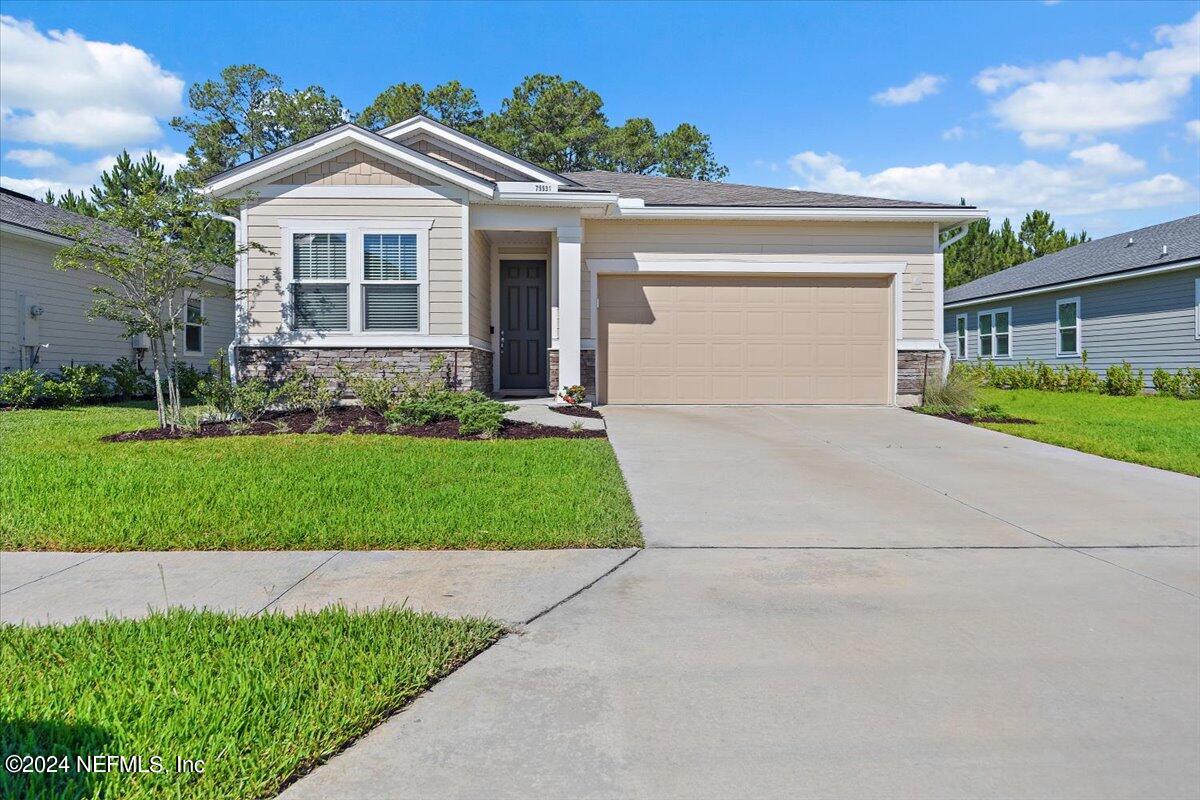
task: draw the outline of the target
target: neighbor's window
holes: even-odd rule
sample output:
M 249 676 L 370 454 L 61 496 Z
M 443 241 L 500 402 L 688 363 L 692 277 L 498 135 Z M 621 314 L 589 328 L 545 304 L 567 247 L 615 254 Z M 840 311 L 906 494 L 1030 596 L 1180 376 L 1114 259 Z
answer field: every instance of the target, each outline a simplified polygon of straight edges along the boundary
M 294 318 L 294 327 L 298 329 L 320 331 L 345 331 L 349 330 L 346 233 L 299 233 L 292 236 L 292 263 Z
M 967 317 L 965 314 L 956 316 L 956 356 L 961 359 L 966 359 L 968 355 Z
M 1071 298 L 1058 301 L 1056 314 L 1057 336 L 1057 355 L 1062 356 L 1079 355 L 1081 344 L 1079 312 L 1079 298 Z
M 1011 355 L 1011 309 L 983 312 L 978 315 L 979 356 L 984 357 L 997 357 L 1006 358 Z
M 197 297 L 191 297 L 186 300 L 185 321 L 184 331 L 185 335 L 185 352 L 192 353 L 202 353 L 203 309 L 202 299 Z
M 418 236 L 412 233 L 365 233 L 363 237 L 363 327 L 367 330 L 419 331 L 421 326 L 420 314 L 418 256 Z

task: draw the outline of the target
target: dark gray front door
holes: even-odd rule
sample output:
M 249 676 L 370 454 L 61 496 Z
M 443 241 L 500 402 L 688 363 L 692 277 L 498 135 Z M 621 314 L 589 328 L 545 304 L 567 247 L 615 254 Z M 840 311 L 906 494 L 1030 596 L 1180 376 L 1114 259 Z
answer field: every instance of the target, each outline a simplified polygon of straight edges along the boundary
M 543 261 L 513 261 L 500 261 L 501 347 L 500 370 L 500 389 L 547 391 L 547 378 L 546 267 Z

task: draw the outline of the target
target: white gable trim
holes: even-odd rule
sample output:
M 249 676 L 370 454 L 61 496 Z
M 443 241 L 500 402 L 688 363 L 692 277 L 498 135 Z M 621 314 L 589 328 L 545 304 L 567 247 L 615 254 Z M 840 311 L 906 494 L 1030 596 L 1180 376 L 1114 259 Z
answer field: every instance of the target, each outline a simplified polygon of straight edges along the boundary
M 204 189 L 215 194 L 223 195 L 278 174 L 297 170 L 297 165 L 334 154 L 350 147 L 361 148 L 406 169 L 410 169 L 440 181 L 488 196 L 493 196 L 495 186 L 491 183 L 392 141 L 356 127 L 346 126 L 331 131 L 233 170 L 210 181 Z
M 417 116 L 380 130 L 379 135 L 389 139 L 394 140 L 419 130 L 435 139 L 440 139 L 461 149 L 497 163 L 519 173 L 529 176 L 537 181 L 551 183 L 557 185 L 571 185 L 563 177 L 539 167 L 426 117 Z

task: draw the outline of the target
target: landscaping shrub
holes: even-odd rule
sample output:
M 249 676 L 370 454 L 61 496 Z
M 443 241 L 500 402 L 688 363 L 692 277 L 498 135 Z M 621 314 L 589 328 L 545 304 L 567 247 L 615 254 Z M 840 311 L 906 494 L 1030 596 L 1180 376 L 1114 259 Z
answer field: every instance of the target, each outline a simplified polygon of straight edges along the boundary
M 269 411 L 281 406 L 286 407 L 292 394 L 292 382 L 288 381 L 278 384 L 271 384 L 261 378 L 251 378 L 243 380 L 231 387 L 230 406 L 233 414 L 249 427 L 257 422 Z
M 115 396 L 119 399 L 124 400 L 137 399 L 149 397 L 153 392 L 153 387 L 150 378 L 138 368 L 132 360 L 126 357 L 121 357 L 107 368 L 107 376 L 112 382 Z
M 1162 368 L 1157 368 L 1152 375 L 1152 382 L 1158 394 L 1165 396 L 1172 396 L 1182 399 L 1200 399 L 1200 368 L 1186 367 L 1173 374 Z
M 84 399 L 82 386 L 73 382 L 58 380 L 52 377 L 46 377 L 42 385 L 42 393 L 39 405 L 51 407 L 79 406 Z
M 108 369 L 101 364 L 73 364 L 59 367 L 59 376 L 55 379 L 57 383 L 71 385 L 71 389 L 63 390 L 74 396 L 76 393 L 83 402 L 106 400 L 113 395 L 113 390 L 108 381 Z
M 27 369 L 11 371 L 0 374 L 0 405 L 15 408 L 28 408 L 38 403 L 42 396 L 45 376 L 36 370 L 31 368 Z
M 204 375 L 189 364 L 183 363 L 177 363 L 175 367 L 176 381 L 180 394 L 181 398 L 189 398 L 194 397 L 200 383 L 203 379 Z
M 927 377 L 923 398 L 924 405 L 943 407 L 956 410 L 972 408 L 976 402 L 976 394 L 982 383 L 981 377 L 967 364 L 955 361 L 945 378 L 938 369 Z
M 1144 370 L 1139 369 L 1135 372 L 1131 364 L 1124 360 L 1120 365 L 1110 365 L 1101 384 L 1101 391 L 1105 394 L 1119 396 L 1134 396 L 1142 393 L 1144 384 Z
M 365 408 L 384 414 L 394 405 L 396 396 L 402 389 L 402 380 L 395 376 L 389 377 L 377 362 L 371 362 L 370 369 L 379 375 L 371 375 L 352 372 L 349 368 L 341 364 L 336 367 L 341 380 Z
M 291 408 L 309 411 L 320 417 L 325 416 L 339 401 L 339 393 L 324 380 L 311 374 L 306 367 L 302 366 L 293 373 L 287 384 L 287 395 L 285 402 Z
M 586 398 L 586 391 L 584 387 L 580 385 L 572 385 L 574 386 L 564 387 L 558 396 L 565 402 L 572 405 L 577 405 L 584 402 Z
M 388 421 L 399 425 L 425 425 L 448 419 L 458 419 L 460 435 L 494 435 L 500 430 L 504 417 L 514 409 L 512 405 L 493 400 L 478 391 L 459 392 L 443 388 L 431 393 L 425 392 L 418 396 L 401 398 L 387 414 Z
M 1003 389 L 1036 389 L 1044 391 L 1086 392 L 1098 390 L 1100 383 L 1099 376 L 1087 367 L 1087 355 L 1086 350 L 1081 356 L 1082 366 L 1066 364 L 1055 367 L 1040 361 L 1028 360 L 1024 363 L 999 365 L 994 360 L 982 359 L 972 363 L 957 362 L 977 377 L 982 385 Z
M 234 414 L 234 389 L 229 372 L 225 365 L 224 356 L 224 351 L 218 351 L 217 356 L 210 361 L 210 371 L 199 379 L 195 388 L 195 396 L 203 403 L 212 407 L 218 412 L 225 415 Z

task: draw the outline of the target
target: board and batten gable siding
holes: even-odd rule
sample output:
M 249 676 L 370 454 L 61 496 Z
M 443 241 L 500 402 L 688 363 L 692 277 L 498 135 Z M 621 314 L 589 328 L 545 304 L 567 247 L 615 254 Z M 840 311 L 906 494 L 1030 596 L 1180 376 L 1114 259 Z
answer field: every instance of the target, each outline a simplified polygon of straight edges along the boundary
M 1012 357 L 996 360 L 1000 363 L 1023 362 L 1028 359 L 1054 364 L 1080 364 L 1079 356 L 1057 356 L 1057 301 L 1078 297 L 1080 302 L 1081 348 L 1087 351 L 1089 367 L 1100 372 L 1127 359 L 1135 369 L 1145 369 L 1148 386 L 1153 369 L 1160 367 L 1173 371 L 1186 367 L 1200 367 L 1200 341 L 1197 337 L 1196 286 L 1200 267 L 1087 286 L 1048 291 L 1022 297 L 979 302 L 945 309 L 945 342 L 955 352 L 956 317 L 967 314 L 968 360 L 978 359 L 978 312 L 1012 307 Z
M 649 255 L 671 257 L 736 257 L 740 260 L 839 262 L 906 262 L 902 288 L 902 334 L 904 339 L 927 340 L 936 339 L 934 307 L 934 264 L 935 236 L 931 223 L 711 221 L 585 220 L 582 250 L 583 270 L 582 337 L 591 338 L 591 279 L 587 259 L 632 259 Z
M 272 185 L 342 186 L 356 185 L 433 186 L 435 182 L 427 178 L 420 176 L 356 149 L 352 149 L 323 161 L 318 162 L 273 181 Z
M 447 142 L 432 139 L 422 131 L 416 131 L 397 140 L 398 143 L 416 151 L 457 167 L 462 170 L 490 181 L 527 181 L 528 177 L 497 163 L 466 151 Z
M 133 350 L 119 323 L 103 319 L 88 320 L 87 315 L 96 297 L 90 288 L 104 279 L 90 272 L 56 270 L 52 265 L 53 256 L 60 249 L 57 245 L 3 232 L 0 236 L 0 371 L 19 368 L 20 360 L 18 295 L 32 296 L 45 310 L 38 323 L 40 341 L 50 346 L 41 350 L 37 369 L 48 372 L 72 363 L 96 363 L 108 365 L 122 357 L 133 358 Z M 203 298 L 204 315 L 207 321 L 202 332 L 203 350 L 198 354 L 183 353 L 183 331 L 179 332 L 180 359 L 198 369 L 205 369 L 218 350 L 227 349 L 234 335 L 234 302 L 230 289 L 214 287 L 213 291 L 224 295 Z
M 363 197 L 320 198 L 284 196 L 255 200 L 246 210 L 248 239 L 266 248 L 269 252 L 252 249 L 248 255 L 248 334 L 253 335 L 274 335 L 287 331 L 282 312 L 284 294 L 282 285 L 282 246 L 279 220 L 289 218 L 336 219 L 433 219 L 433 225 L 429 233 L 429 315 L 428 334 L 433 335 L 462 335 L 463 213 L 461 201 L 440 197 L 419 198 Z

